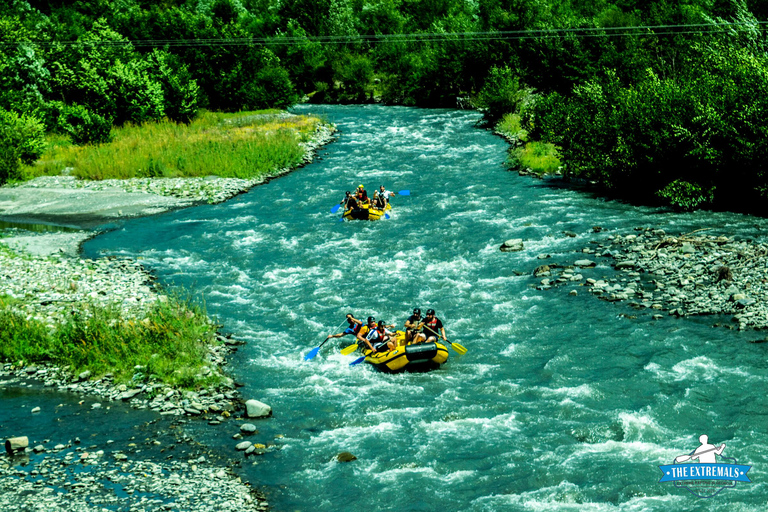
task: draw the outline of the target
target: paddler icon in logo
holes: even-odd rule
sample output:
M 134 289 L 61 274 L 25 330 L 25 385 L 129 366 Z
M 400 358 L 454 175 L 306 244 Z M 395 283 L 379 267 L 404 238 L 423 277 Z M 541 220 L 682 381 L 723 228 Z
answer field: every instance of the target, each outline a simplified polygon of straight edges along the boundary
M 700 446 L 690 453 L 676 457 L 672 465 L 659 466 L 664 475 L 659 482 L 673 482 L 676 487 L 686 489 L 696 496 L 702 498 L 712 498 L 726 488 L 736 488 L 736 482 L 750 482 L 746 474 L 752 466 L 738 465 L 735 458 L 722 456 L 726 446 L 723 442 L 719 447 L 709 443 L 708 435 L 701 435 L 699 438 Z M 716 458 L 732 460 L 730 463 L 718 462 Z

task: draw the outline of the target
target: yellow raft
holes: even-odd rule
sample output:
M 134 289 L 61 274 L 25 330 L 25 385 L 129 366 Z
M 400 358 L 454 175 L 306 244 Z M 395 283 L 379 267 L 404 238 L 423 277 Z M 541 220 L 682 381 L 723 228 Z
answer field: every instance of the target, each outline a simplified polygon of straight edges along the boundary
M 387 211 L 391 210 L 391 206 L 389 202 L 383 210 L 372 208 L 370 208 L 368 204 L 362 204 L 359 208 L 349 209 L 344 212 L 343 217 L 346 220 L 377 220 L 384 216 Z
M 397 339 L 398 345 L 395 350 L 373 353 L 366 348 L 363 353 L 366 357 L 365 362 L 371 364 L 379 370 L 387 372 L 412 371 L 426 371 L 437 368 L 448 360 L 448 352 L 447 347 L 437 342 L 405 345 L 405 333 L 397 330 Z

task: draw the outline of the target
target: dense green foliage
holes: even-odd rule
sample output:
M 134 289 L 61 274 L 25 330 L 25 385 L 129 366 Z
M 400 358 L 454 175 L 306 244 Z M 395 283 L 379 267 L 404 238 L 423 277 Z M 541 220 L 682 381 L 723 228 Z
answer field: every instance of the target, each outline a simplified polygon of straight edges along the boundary
M 768 7 L 755 0 L 597 0 L 593 2 L 540 0 L 171 0 L 159 3 L 142 0 L 106 0 L 70 3 L 56 0 L 31 3 L 15 0 L 0 8 L 0 54 L 0 108 L 38 116 L 50 128 L 69 134 L 79 144 L 109 140 L 105 125 L 153 121 L 165 118 L 188 123 L 201 106 L 218 112 L 288 106 L 307 94 L 315 102 L 359 102 L 368 101 L 425 106 L 481 106 L 492 123 L 511 112 L 520 114 L 532 139 L 558 145 L 566 175 L 591 180 L 615 192 L 637 197 L 669 199 L 673 204 L 727 204 L 744 195 L 760 199 L 766 195 L 764 141 L 768 116 L 764 115 L 766 62 L 762 21 L 768 16 Z M 701 189 L 701 201 L 677 200 L 675 181 Z
M 45 148 L 44 129 L 43 123 L 34 117 L 5 110 L 0 107 L 0 184 L 8 180 L 20 179 L 20 170 L 22 162 L 28 164 L 39 158 Z
M 88 369 L 95 375 L 113 373 L 117 381 L 160 381 L 173 385 L 191 388 L 210 383 L 215 374 L 206 375 L 200 371 L 206 364 L 207 345 L 213 342 L 214 329 L 201 309 L 189 303 L 172 300 L 157 303 L 143 320 L 125 320 L 122 310 L 90 306 L 70 318 L 51 332 L 40 322 L 27 318 L 10 307 L 7 299 L 0 298 L 0 361 L 50 362 L 62 366 L 69 365 L 74 374 Z M 137 373 L 136 367 L 144 368 Z

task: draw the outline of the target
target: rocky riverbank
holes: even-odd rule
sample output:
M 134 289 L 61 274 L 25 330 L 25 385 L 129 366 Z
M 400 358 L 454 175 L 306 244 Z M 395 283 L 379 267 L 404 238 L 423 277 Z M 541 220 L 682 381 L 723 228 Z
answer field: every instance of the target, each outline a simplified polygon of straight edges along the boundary
M 31 447 L 24 451 L 0 456 L 0 510 L 91 511 L 161 511 L 254 511 L 265 510 L 269 507 L 263 495 L 242 481 L 232 470 L 239 462 L 225 459 L 195 442 L 183 430 L 187 420 L 159 418 L 147 421 L 148 415 L 142 414 L 140 424 L 132 424 L 124 406 L 94 408 L 92 404 L 80 405 L 67 401 L 66 395 L 57 395 L 63 401 L 51 411 L 51 397 L 40 397 L 44 403 L 43 411 L 31 415 L 43 415 L 36 431 L 50 437 L 46 439 L 29 438 Z M 62 418 L 76 416 L 83 427 L 73 429 L 61 424 Z M 17 429 L 25 422 L 6 418 L 0 427 Z M 28 407 L 18 411 L 21 416 L 31 414 Z M 10 402 L 18 405 L 19 400 L 9 397 Z M 11 388 L 0 386 L 0 393 Z M 77 436 L 68 438 L 75 431 Z
M 13 457 L 0 458 L 0 510 L 60 510 L 65 511 L 106 510 L 264 510 L 268 506 L 261 496 L 224 467 L 210 466 L 205 457 L 183 462 L 167 463 L 126 455 L 136 451 L 136 445 L 85 448 L 64 440 L 53 447 L 38 444 Z M 32 233 L 14 228 L 0 238 L 0 293 L 8 306 L 27 319 L 39 321 L 52 330 L 69 315 L 91 305 L 120 308 L 126 318 L 140 319 L 155 302 L 168 300 L 141 264 L 126 258 L 79 259 L 79 244 L 98 233 L 87 229 L 64 233 Z M 216 178 L 111 180 L 102 182 L 79 181 L 69 176 L 46 177 L 0 190 L 0 215 L 8 220 L 42 222 L 88 228 L 118 219 L 151 214 L 206 202 L 221 202 L 292 169 L 280 169 L 267 178 L 245 180 Z M 28 389 L 31 378 L 38 387 L 76 394 L 94 401 L 88 410 L 97 411 L 124 404 L 157 412 L 160 417 L 182 422 L 184 417 L 207 421 L 209 425 L 232 425 L 236 416 L 255 418 L 271 415 L 270 407 L 255 400 L 243 401 L 234 381 L 225 374 L 226 358 L 241 342 L 217 334 L 216 343 L 208 347 L 207 364 L 200 370 L 204 377 L 219 373 L 217 383 L 196 391 L 182 390 L 144 377 L 141 365 L 134 368 L 134 379 L 128 383 L 115 383 L 111 374 L 73 373 L 69 367 L 9 361 L 0 366 L 0 385 Z M 268 446 L 241 439 L 257 431 L 254 425 L 245 423 L 233 437 L 244 456 L 264 454 Z M 304 164 L 313 160 L 317 148 L 333 140 L 334 125 L 320 125 L 311 141 L 305 145 Z M 0 432 L 3 436 L 24 434 L 24 432 Z
M 684 234 L 669 234 L 660 229 L 637 227 L 633 233 L 610 235 L 605 239 L 592 241 L 592 246 L 582 249 L 583 257 L 570 264 L 550 263 L 538 266 L 533 272 L 534 277 L 541 278 L 538 289 L 577 284 L 603 300 L 613 302 L 626 301 L 630 306 L 651 311 L 655 318 L 661 318 L 660 312 L 681 317 L 695 315 L 733 315 L 733 326 L 742 329 L 768 329 L 768 245 L 750 240 L 739 240 L 702 230 Z M 621 273 L 617 276 L 598 275 L 606 263 Z
M 95 452 L 69 452 L 62 458 L 45 458 L 37 463 L 32 471 L 14 468 L 12 461 L 0 460 L 0 510 L 31 510 L 69 512 L 78 512 L 111 510 L 122 511 L 156 511 L 235 512 L 268 510 L 268 504 L 262 495 L 241 481 L 236 475 L 225 469 L 205 466 L 205 457 L 186 462 L 164 464 L 148 461 L 126 461 L 116 455 L 109 458 L 100 450 Z

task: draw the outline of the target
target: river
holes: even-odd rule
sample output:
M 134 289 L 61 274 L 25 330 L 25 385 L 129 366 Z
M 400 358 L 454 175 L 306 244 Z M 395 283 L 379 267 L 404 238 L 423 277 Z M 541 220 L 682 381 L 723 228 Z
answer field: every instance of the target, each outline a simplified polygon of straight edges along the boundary
M 713 318 L 652 320 L 653 311 L 600 301 L 579 287 L 538 290 L 531 270 L 545 262 L 572 264 L 592 242 L 645 225 L 676 233 L 718 225 L 720 234 L 761 239 L 768 221 L 729 213 L 676 213 L 612 201 L 508 171 L 503 165 L 507 143 L 476 126 L 477 112 L 374 106 L 301 106 L 296 111 L 320 113 L 339 126 L 339 139 L 322 150 L 314 163 L 226 202 L 130 221 L 84 245 L 85 257 L 120 255 L 140 257 L 165 285 L 186 287 L 236 337 L 247 341 L 232 361 L 232 372 L 244 383 L 243 394 L 271 404 L 275 416 L 259 422 L 257 441 L 277 444 L 280 449 L 243 462 L 242 475 L 265 488 L 275 511 L 399 510 L 448 511 L 545 510 L 760 510 L 768 497 L 765 476 L 768 436 L 766 429 L 766 345 L 748 343 L 759 335 L 712 327 Z M 452 351 L 448 364 L 430 373 L 381 374 L 366 365 L 351 367 L 338 350 L 351 342 L 327 343 L 312 362 L 302 358 L 353 311 L 359 318 L 371 316 L 401 325 L 413 307 L 435 308 L 450 338 L 469 349 L 462 357 Z M 750 482 L 705 501 L 660 480 L 659 466 L 697 447 L 703 433 L 715 444 L 726 443 L 726 454 L 752 466 Z M 394 198 L 391 219 L 374 222 L 339 222 L 330 208 L 358 184 L 412 193 Z M 209 445 L 233 452 L 232 431 L 191 426 L 192 434 Z M 602 258 L 597 268 L 583 271 L 584 277 L 620 278 Z M 522 252 L 499 252 L 502 241 L 521 237 L 526 245 Z M 358 460 L 340 464 L 333 459 L 340 451 L 352 452 Z

